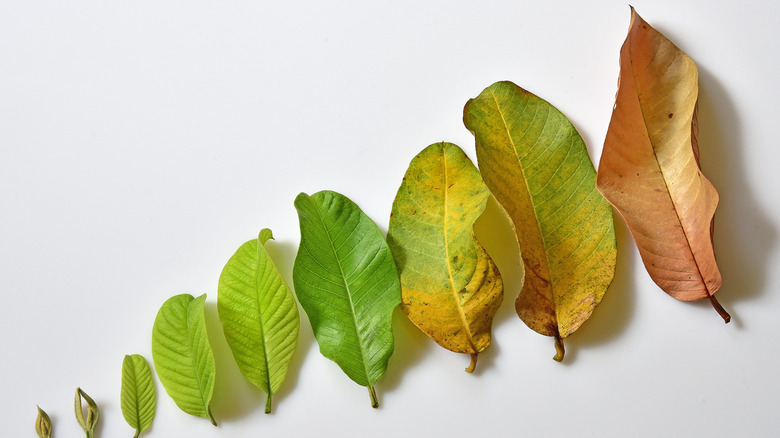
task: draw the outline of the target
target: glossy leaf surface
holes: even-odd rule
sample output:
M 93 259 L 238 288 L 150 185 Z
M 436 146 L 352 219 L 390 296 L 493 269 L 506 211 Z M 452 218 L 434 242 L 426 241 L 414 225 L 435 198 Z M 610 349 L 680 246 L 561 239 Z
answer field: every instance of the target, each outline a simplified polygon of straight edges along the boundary
M 258 238 L 244 243 L 229 260 L 223 270 L 219 280 L 218 310 L 227 342 L 240 369 L 250 382 L 262 389 L 267 394 L 266 413 L 271 412 L 271 399 L 285 378 L 297 344 L 299 321 L 297 306 L 292 293 L 282 278 L 265 248 L 266 241 L 273 238 L 270 229 L 262 229 Z
M 399 270 L 402 289 L 402 308 L 413 323 L 443 347 L 453 351 L 472 355 L 472 364 L 466 371 L 473 372 L 477 355 L 490 345 L 492 320 L 503 298 L 503 283 L 496 265 L 474 236 L 473 225 L 484 210 L 490 194 L 475 166 L 458 146 L 448 143 L 437 143 L 429 146 L 412 160 L 394 201 L 388 233 L 388 242 L 393 253 Z
M 144 357 L 137 354 L 124 356 L 122 368 L 122 380 L 120 401 L 122 413 L 127 423 L 136 430 L 135 438 L 151 426 L 155 415 L 156 401 L 156 392 L 151 370 L 148 363 Z
M 511 218 L 515 226 L 525 268 L 525 282 L 516 302 L 517 313 L 530 328 L 542 334 L 556 337 L 556 361 L 563 358 L 563 339 L 575 331 L 591 314 L 602 298 L 614 275 L 616 255 L 616 244 L 611 209 L 596 189 L 596 174 L 582 139 L 572 124 L 561 112 L 544 100 L 510 82 L 498 82 L 485 89 L 478 97 L 469 100 L 464 111 L 464 124 L 475 135 L 478 162 L 484 181 Z
M 207 418 L 216 425 L 209 406 L 214 387 L 215 365 L 212 351 L 208 340 L 205 321 L 204 306 L 206 295 L 195 298 L 188 294 L 181 294 L 168 299 L 160 309 L 154 323 L 152 338 L 152 353 L 155 369 L 164 388 L 180 409 L 191 415 Z
M 400 284 L 393 257 L 381 232 L 371 219 L 363 213 L 357 205 L 343 195 L 330 191 L 322 191 L 310 196 L 301 192 L 294 202 L 300 219 L 301 239 L 293 270 L 293 277 L 296 294 L 309 319 L 323 355 L 336 362 L 349 377 L 358 384 L 368 387 L 373 406 L 377 408 L 378 404 L 373 386 L 385 373 L 388 361 L 393 351 L 393 337 L 391 321 L 393 311 L 400 302 Z
M 621 49 L 619 88 L 599 167 L 598 188 L 622 215 L 636 242 L 645 267 L 655 282 L 672 297 L 685 301 L 709 298 L 727 323 L 730 317 L 712 296 L 721 287 L 721 276 L 715 258 L 712 242 L 712 221 L 719 198 L 715 188 L 702 174 L 698 157 L 697 126 L 698 72 L 693 61 L 664 36 L 644 21 L 633 9 L 628 36 Z

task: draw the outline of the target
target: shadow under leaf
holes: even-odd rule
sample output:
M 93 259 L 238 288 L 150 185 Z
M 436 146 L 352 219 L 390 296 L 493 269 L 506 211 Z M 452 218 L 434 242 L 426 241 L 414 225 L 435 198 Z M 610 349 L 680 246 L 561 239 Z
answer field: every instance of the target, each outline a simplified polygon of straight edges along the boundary
M 719 192 L 720 201 L 715 214 L 714 228 L 714 247 L 724 283 L 717 297 L 727 310 L 734 301 L 757 299 L 766 292 L 765 284 L 769 263 L 769 257 L 777 239 L 777 231 L 771 220 L 761 208 L 761 204 L 756 198 L 748 180 L 744 160 L 745 150 L 741 134 L 739 117 L 727 92 L 721 83 L 705 69 L 699 66 L 700 93 L 698 102 L 700 159 L 703 172 Z M 732 312 L 733 321 L 740 327 L 739 314 Z M 695 304 L 709 306 L 708 302 Z
M 617 245 L 617 252 L 615 276 L 600 304 L 596 307 L 591 315 L 578 330 L 564 340 L 567 349 L 563 364 L 572 363 L 576 358 L 578 349 L 584 347 L 594 347 L 612 341 L 622 334 L 630 322 L 631 318 L 635 311 L 636 302 L 635 291 L 635 280 L 633 276 L 632 269 L 637 259 L 635 245 L 632 237 L 620 215 L 613 211 L 613 216 Z

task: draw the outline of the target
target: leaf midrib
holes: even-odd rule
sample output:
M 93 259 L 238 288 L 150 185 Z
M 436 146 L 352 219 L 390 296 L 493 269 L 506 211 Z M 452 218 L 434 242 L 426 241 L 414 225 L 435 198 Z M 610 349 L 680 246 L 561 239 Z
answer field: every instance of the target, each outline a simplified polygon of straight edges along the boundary
M 260 282 L 260 271 L 261 251 L 265 251 L 262 245 L 264 245 L 258 237 L 257 244 L 257 254 L 255 270 L 255 281 L 257 302 L 258 314 L 258 322 L 260 326 L 260 334 L 263 346 L 263 363 L 265 370 L 265 380 L 267 392 L 267 397 L 271 397 L 272 394 L 271 389 L 269 360 L 268 357 L 268 346 L 266 337 L 261 305 L 260 304 L 261 299 Z
M 187 330 L 187 338 L 188 346 L 190 350 L 191 364 L 195 375 L 198 386 L 198 390 L 201 397 L 201 400 L 208 416 L 209 409 L 206 401 L 203 388 L 201 384 L 201 377 L 197 370 L 195 353 L 193 344 L 191 340 L 190 334 L 192 329 L 190 325 L 189 319 L 190 309 L 190 305 L 199 298 L 195 298 L 187 304 L 187 311 L 185 315 L 186 326 Z
M 519 171 L 522 177 L 522 181 L 532 207 L 536 228 L 539 238 L 543 245 L 542 251 L 544 255 L 546 272 L 548 278 L 552 300 L 551 301 L 554 311 L 554 318 L 556 333 L 559 333 L 559 328 L 557 310 L 557 306 L 554 300 L 555 292 L 554 286 L 549 268 L 550 264 L 545 241 L 539 223 L 539 218 L 525 173 L 520 158 L 519 158 L 516 145 L 508 127 L 504 114 L 496 97 L 492 87 L 488 87 L 490 93 L 500 117 L 508 139 L 514 152 L 512 155 L 516 158 Z M 531 269 L 532 273 L 537 271 Z
M 651 147 L 650 147 L 663 180 L 665 191 L 668 195 L 673 208 L 675 217 L 680 225 L 689 251 L 696 267 L 696 271 L 706 292 L 711 297 L 713 294 L 703 276 L 702 270 L 690 242 L 687 231 L 680 216 L 675 200 L 670 191 L 665 172 L 658 158 L 647 124 L 647 119 L 644 113 L 644 108 L 642 104 L 642 100 L 639 95 L 636 72 L 633 63 L 633 58 L 631 55 L 631 48 L 633 45 L 633 37 L 630 31 L 628 35 L 629 43 L 628 58 L 631 69 L 631 77 L 633 81 L 640 112 L 647 137 Z
M 135 368 L 135 362 L 131 356 L 129 356 L 129 374 L 128 378 L 132 383 L 132 388 L 135 401 L 134 405 L 135 415 L 135 427 L 140 433 L 141 426 L 139 404 L 140 406 L 140 402 L 138 392 L 138 381 L 137 374 Z
M 443 231 L 445 255 L 448 277 L 452 294 L 458 310 L 458 315 L 464 328 L 468 341 L 474 353 L 473 354 L 479 353 L 474 343 L 472 333 L 464 314 L 464 310 L 460 302 L 456 288 L 452 272 L 449 252 L 448 227 L 447 196 L 448 190 L 446 150 L 443 144 L 441 148 L 442 155 L 443 177 L 444 178 L 442 191 L 443 193 Z
M 346 295 L 350 306 L 350 316 L 352 317 L 353 325 L 360 350 L 361 356 L 361 363 L 363 367 L 367 382 L 367 386 L 372 386 L 371 379 L 367 368 L 366 361 L 365 349 L 363 345 L 363 341 L 357 327 L 357 320 L 355 316 L 355 309 L 351 294 L 350 288 L 347 282 L 343 267 L 337 253 L 329 230 L 319 210 L 311 198 L 307 194 L 307 198 L 313 207 L 328 238 L 328 241 L 333 252 L 335 260 L 339 268 L 340 275 L 346 291 Z

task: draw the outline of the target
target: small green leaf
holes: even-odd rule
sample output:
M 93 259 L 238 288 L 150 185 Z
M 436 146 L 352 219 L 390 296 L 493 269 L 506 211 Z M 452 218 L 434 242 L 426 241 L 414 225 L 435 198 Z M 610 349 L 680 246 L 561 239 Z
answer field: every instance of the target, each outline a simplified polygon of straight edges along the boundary
M 154 323 L 152 338 L 152 353 L 154 365 L 163 387 L 181 410 L 192 415 L 207 418 L 216 426 L 216 422 L 209 407 L 214 388 L 215 364 L 212 351 L 208 340 L 205 321 L 204 306 L 206 295 L 195 298 L 188 294 L 182 294 L 173 297 L 165 302 L 158 313 Z
M 37 407 L 38 413 L 35 424 L 35 428 L 37 435 L 41 438 L 51 438 L 52 430 L 52 426 L 51 421 L 49 417 L 46 412 L 39 407 Z
M 249 381 L 267 393 L 265 413 L 270 413 L 272 396 L 278 389 L 285 378 L 297 344 L 299 319 L 296 302 L 289 288 L 280 275 L 264 246 L 268 239 L 273 239 L 271 230 L 263 228 L 258 238 L 244 243 L 228 261 L 219 278 L 218 309 L 226 340 L 241 371 Z
M 99 410 L 94 400 L 78 387 L 75 396 L 75 400 L 74 404 L 77 421 L 85 432 L 87 438 L 92 438 L 99 418 Z M 85 420 L 83 413 L 83 406 L 82 398 L 87 404 L 87 416 Z
M 343 195 L 330 191 L 322 191 L 310 196 L 301 192 L 294 202 L 300 219 L 301 239 L 293 270 L 293 279 L 297 296 L 309 319 L 323 355 L 336 362 L 353 381 L 368 388 L 373 408 L 379 404 L 373 386 L 385 373 L 388 361 L 393 351 L 393 337 L 391 319 L 393 311 L 400 303 L 400 283 L 393 257 L 381 232 L 373 221 L 361 211 L 359 207 Z
M 126 422 L 136 430 L 135 438 L 150 426 L 155 416 L 156 394 L 151 370 L 145 358 L 137 354 L 124 356 L 122 368 L 121 409 Z

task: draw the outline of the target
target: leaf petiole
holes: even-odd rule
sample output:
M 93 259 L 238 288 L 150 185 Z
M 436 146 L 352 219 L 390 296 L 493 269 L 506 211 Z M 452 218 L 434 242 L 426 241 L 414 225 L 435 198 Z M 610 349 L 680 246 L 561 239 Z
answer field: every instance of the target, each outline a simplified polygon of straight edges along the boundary
M 724 319 L 725 323 L 729 323 L 731 319 L 730 315 L 722 306 L 715 297 L 714 294 L 710 294 L 709 299 L 712 305 L 721 317 Z
M 565 352 L 563 341 L 559 334 L 557 333 L 556 332 L 555 338 L 555 342 L 556 354 L 553 359 L 558 362 L 562 362 Z
M 475 369 L 477 363 L 477 359 L 478 355 L 476 354 L 471 354 L 471 360 L 470 365 L 464 370 L 468 373 L 473 373 Z
M 372 385 L 368 385 L 368 389 L 370 396 L 372 408 L 378 408 L 379 405 L 376 393 L 374 388 Z

